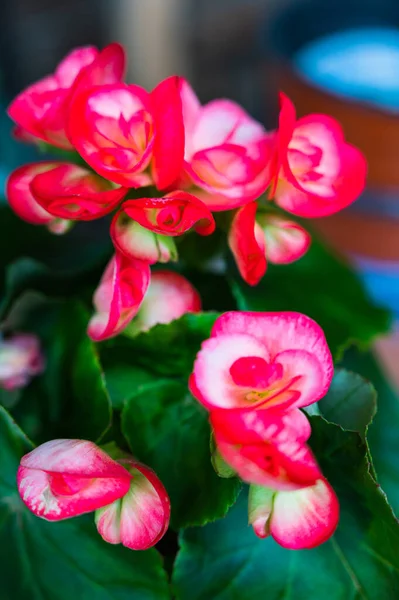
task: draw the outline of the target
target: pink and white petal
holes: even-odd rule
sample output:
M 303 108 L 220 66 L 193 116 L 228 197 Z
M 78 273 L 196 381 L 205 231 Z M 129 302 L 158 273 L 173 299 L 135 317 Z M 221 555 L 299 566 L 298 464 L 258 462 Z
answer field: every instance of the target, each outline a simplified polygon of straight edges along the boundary
M 211 410 L 210 419 L 211 425 L 221 439 L 228 440 L 233 444 L 256 445 L 262 442 L 283 443 L 288 439 L 294 439 L 299 442 L 305 442 L 311 436 L 311 426 L 306 416 L 298 408 L 283 412 L 277 409 L 255 411 L 251 408 L 239 409 L 216 409 Z
M 21 466 L 32 469 L 79 476 L 83 475 L 91 478 L 102 477 L 130 477 L 125 469 L 117 463 L 107 454 L 92 442 L 83 440 L 65 439 L 58 439 L 49 441 L 39 446 L 21 458 Z
M 12 102 L 7 110 L 8 115 L 17 125 L 30 134 L 40 139 L 45 139 L 43 133 L 40 122 L 48 108 L 48 103 L 44 108 L 40 98 L 44 94 L 51 95 L 52 100 L 58 101 L 58 84 L 56 79 L 53 75 L 49 75 L 23 90 Z
M 311 451 L 302 441 L 291 427 L 285 425 L 280 413 L 271 411 L 225 410 L 213 410 L 210 416 L 217 446 L 223 458 L 238 474 L 247 483 L 270 487 L 276 490 L 295 490 L 312 484 L 322 475 Z
M 124 203 L 121 210 L 128 216 L 142 226 L 147 228 L 156 233 L 172 236 L 178 236 L 192 228 L 201 235 L 210 235 L 215 229 L 215 221 L 208 207 L 195 196 L 184 191 L 177 190 L 167 194 L 161 198 L 142 198 L 134 200 L 129 200 Z
M 284 380 L 295 379 L 294 383 L 291 384 L 290 388 L 299 392 L 299 397 L 291 407 L 303 407 L 322 399 L 327 392 L 330 386 L 334 371 L 333 362 L 322 362 L 316 354 L 303 350 L 284 350 L 276 356 L 275 360 L 282 365 L 284 373 Z
M 152 173 L 155 184 L 160 190 L 170 187 L 178 178 L 183 166 L 185 138 L 182 103 L 180 92 L 181 84 L 180 78 L 175 75 L 162 81 L 151 93 L 151 101 L 155 132 L 153 151 Z
M 244 206 L 237 211 L 232 221 L 229 232 L 228 239 L 229 246 L 233 254 L 239 271 L 243 279 L 250 285 L 257 285 L 266 272 L 265 243 L 263 232 L 256 223 L 255 219 L 257 208 L 256 201 Z
M 42 445 L 23 457 L 17 475 L 18 490 L 23 501 L 34 514 L 48 520 L 59 520 L 86 513 L 106 505 L 123 496 L 129 488 L 131 477 L 127 471 L 91 442 L 80 440 L 53 440 Z
M 88 326 L 88 334 L 94 341 L 101 341 L 118 334 L 124 329 L 137 313 L 148 287 L 150 280 L 150 269 L 148 263 L 140 260 L 129 259 L 120 252 L 116 252 L 107 267 L 100 282 L 99 286 L 95 292 L 93 300 L 96 312 L 91 319 Z
M 238 408 L 247 407 L 253 404 L 245 398 L 246 394 L 250 389 L 239 387 L 235 384 L 230 373 L 230 368 L 235 361 L 245 356 L 259 357 L 269 361 L 269 354 L 266 347 L 257 339 L 244 333 L 209 338 L 203 342 L 194 364 L 195 387 L 199 390 L 201 398 L 197 398 L 208 408 Z
M 54 74 L 60 87 L 65 88 L 70 88 L 81 71 L 83 69 L 89 65 L 95 60 L 99 53 L 99 51 L 94 46 L 78 47 L 72 51 L 61 61 L 56 69 Z
M 332 358 L 322 329 L 315 321 L 303 314 L 294 312 L 266 312 L 262 313 L 256 312 L 232 311 L 223 314 L 216 320 L 211 332 L 212 338 L 221 335 L 237 334 L 244 333 L 258 339 L 266 346 L 273 361 L 278 354 L 285 350 L 304 350 L 316 356 L 327 373 L 330 373 L 333 367 Z
M 99 218 L 114 210 L 128 192 L 127 188 L 112 185 L 93 173 L 89 170 L 71 163 L 63 163 L 52 169 L 36 176 L 31 183 L 31 191 L 42 207 L 53 215 L 63 219 L 82 220 L 87 221 Z
M 126 495 L 115 503 L 96 512 L 95 520 L 100 535 L 109 543 L 121 543 L 132 550 L 144 550 L 156 544 L 166 531 L 168 527 L 170 515 L 170 502 L 164 487 L 155 474 L 145 466 L 128 459 L 119 461 L 124 464 L 132 476 L 130 488 Z
M 50 521 L 57 521 L 87 513 L 109 504 L 120 498 L 126 494 L 130 485 L 130 479 L 126 472 L 123 477 L 100 477 L 96 478 L 56 475 L 43 471 L 20 466 L 17 475 L 17 484 L 20 495 L 24 503 L 35 515 Z M 63 495 L 54 493 L 53 486 L 54 480 L 56 480 L 56 491 L 60 484 L 60 479 L 69 486 L 77 490 L 73 493 Z
M 198 292 L 186 278 L 175 272 L 163 270 L 152 273 L 150 284 L 136 319 L 132 324 L 136 330 L 146 331 L 157 324 L 166 324 L 182 316 L 187 313 L 196 313 L 201 311 L 201 299 Z
M 180 78 L 180 92 L 182 104 L 184 128 L 185 130 L 185 156 L 186 160 L 190 159 L 193 152 L 192 141 L 192 137 L 194 133 L 196 124 L 200 116 L 201 106 L 200 102 L 190 84 L 184 78 Z
M 95 521 L 98 532 L 105 541 L 111 544 L 120 544 L 122 540 L 121 539 L 120 523 L 122 503 L 121 499 L 95 511 Z
M 293 136 L 307 139 L 316 146 L 322 149 L 323 153 L 329 154 L 334 153 L 341 144 L 345 143 L 344 134 L 342 127 L 338 121 L 332 117 L 322 114 L 314 113 L 301 118 L 296 121 L 295 128 Z
M 228 100 L 214 100 L 203 106 L 200 112 L 192 139 L 192 143 L 194 152 L 213 147 L 226 143 L 242 119 L 249 118 L 247 114 L 239 105 L 232 101 Z
M 123 211 L 119 211 L 115 215 L 111 223 L 110 233 L 115 248 L 129 258 L 142 260 L 146 261 L 150 264 L 154 264 L 160 260 L 160 249 L 157 241 L 156 234 L 143 227 L 138 223 L 126 216 Z
M 97 53 L 97 55 L 90 65 L 80 72 L 74 84 L 73 93 L 80 92 L 88 88 L 100 85 L 105 85 L 117 83 L 123 80 L 126 69 L 126 58 L 124 49 L 119 43 L 112 43 L 107 46 L 101 51 Z
M 132 520 L 124 522 L 123 517 L 124 513 L 122 510 L 121 536 L 123 544 L 130 548 L 139 550 L 148 548 L 156 544 L 163 536 L 167 530 L 169 525 L 171 507 L 169 497 L 165 488 L 155 473 L 143 464 L 135 462 L 134 467 L 136 471 L 130 470 L 133 476 L 133 482 L 130 490 L 136 488 L 136 493 L 134 499 L 138 509 L 135 517 L 138 527 L 132 527 Z M 137 480 L 140 476 L 142 484 L 137 485 Z
M 302 442 L 306 442 L 310 438 L 311 434 L 311 426 L 309 421 L 305 413 L 300 410 L 294 408 L 287 411 L 282 415 L 282 419 L 284 427 L 289 428 L 295 433 L 297 441 Z
M 58 167 L 59 163 L 48 162 L 46 163 L 36 163 L 28 164 L 18 168 L 12 172 L 7 181 L 6 186 L 6 196 L 9 204 L 13 211 L 22 219 L 33 224 L 47 224 L 54 220 L 54 216 L 44 209 L 37 201 L 33 195 L 30 186 L 33 179 L 40 174 Z
M 270 526 L 271 535 L 282 546 L 289 549 L 306 549 L 313 548 L 327 541 L 333 534 L 338 524 L 339 518 L 339 503 L 333 489 L 325 479 L 319 479 L 314 486 L 307 487 L 301 490 L 289 492 L 278 492 L 274 500 L 273 509 Z
M 302 257 L 307 251 L 311 243 L 311 237 L 308 232 L 297 223 L 279 217 L 271 216 L 267 220 L 266 224 L 263 230 L 264 231 L 266 246 L 266 256 L 269 261 L 275 264 L 287 264 L 295 261 Z

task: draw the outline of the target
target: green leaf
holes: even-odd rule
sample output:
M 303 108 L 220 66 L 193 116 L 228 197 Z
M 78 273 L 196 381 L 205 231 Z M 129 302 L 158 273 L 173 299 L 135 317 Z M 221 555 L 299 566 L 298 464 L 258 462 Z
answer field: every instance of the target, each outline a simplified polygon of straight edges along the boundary
M 153 382 L 155 376 L 146 369 L 133 365 L 129 365 L 122 362 L 117 362 L 113 364 L 108 363 L 104 366 L 106 385 L 112 404 L 113 408 L 117 410 L 121 410 L 128 399 L 143 385 Z
M 111 423 L 111 404 L 105 387 L 104 378 L 94 344 L 88 337 L 86 331 L 88 315 L 80 304 L 72 301 L 64 302 L 50 302 L 42 300 L 35 306 L 30 306 L 27 312 L 20 316 L 20 330 L 33 332 L 39 336 L 45 357 L 46 365 L 44 374 L 35 378 L 28 387 L 23 390 L 19 401 L 13 410 L 15 416 L 34 440 L 39 443 L 56 437 L 72 437 L 97 441 L 104 433 Z
M 144 368 L 155 374 L 176 377 L 187 377 L 191 373 L 195 357 L 200 348 L 202 341 L 209 337 L 212 326 L 217 317 L 217 313 L 199 313 L 197 314 L 188 314 L 166 325 L 156 325 L 147 332 L 132 338 L 121 336 L 104 343 L 100 348 L 103 361 L 105 365 L 112 363 L 115 364 L 119 361 L 124 364 Z
M 391 317 L 387 311 L 374 305 L 368 297 L 364 287 L 350 267 L 330 251 L 314 237 L 311 248 L 303 258 L 289 265 L 268 265 L 268 271 L 258 286 L 250 287 L 243 282 L 236 269 L 231 267 L 231 285 L 241 310 L 270 311 L 298 311 L 311 317 L 323 328 L 330 348 L 334 357 L 339 357 L 347 346 L 353 343 L 366 348 L 378 334 L 388 331 Z
M 0 229 L 2 233 L 0 237 L 0 275 L 3 275 L 5 267 L 10 263 L 24 256 L 28 256 L 57 271 L 84 271 L 105 261 L 109 258 L 112 252 L 112 244 L 108 235 L 109 222 L 105 219 L 84 223 L 77 223 L 71 231 L 61 236 L 52 235 L 44 226 L 37 226 L 26 223 L 17 217 L 8 206 L 0 206 Z
M 358 372 L 372 382 L 377 391 L 378 397 L 378 410 L 368 431 L 368 441 L 378 481 L 387 495 L 389 501 L 395 513 L 399 516 L 399 395 L 390 384 L 388 378 L 384 375 L 378 362 L 372 353 L 360 353 L 354 349 L 344 355 L 343 365 Z
M 188 392 L 186 382 L 160 380 L 142 387 L 126 402 L 122 415 L 122 430 L 131 448 L 133 454 L 156 472 L 165 486 L 170 496 L 172 509 L 172 526 L 176 528 L 197 524 L 203 524 L 224 516 L 237 497 L 241 485 L 237 479 L 222 479 L 217 476 L 212 466 L 209 447 L 210 431 L 206 412 Z
M 377 396 L 376 391 L 371 383 L 364 379 L 361 375 L 342 369 L 336 369 L 330 388 L 326 395 L 318 404 L 319 410 L 322 416 L 328 421 L 339 425 L 346 430 L 358 431 L 364 439 L 368 427 L 376 414 L 377 404 Z
M 59 271 L 53 270 L 37 261 L 27 258 L 23 258 L 7 266 L 5 286 L 6 290 L 0 306 L 0 318 L 3 318 L 11 308 L 13 303 L 27 291 L 35 291 L 43 293 L 48 297 L 57 298 L 63 298 L 72 296 L 87 290 L 92 291 L 101 276 L 101 269 L 76 271 Z
M 0 534 L 1 600 L 68 600 L 75 599 L 118 600 L 166 600 L 170 598 L 166 576 L 162 568 L 161 560 L 156 551 L 134 552 L 119 546 L 113 546 L 104 542 L 96 531 L 92 515 L 86 516 L 57 523 L 48 522 L 32 515 L 22 502 L 17 492 L 15 477 L 21 457 L 33 447 L 3 408 L 0 407 Z
M 329 600 L 360 599 L 374 600 L 380 598 L 386 600 L 397 600 L 399 592 L 399 527 L 383 494 L 369 473 L 366 446 L 357 433 L 344 431 L 338 426 L 326 422 L 320 417 L 313 417 L 313 447 L 328 479 L 332 484 L 340 499 L 341 517 L 337 532 L 329 541 L 315 549 L 304 551 L 292 551 L 281 548 L 271 539 L 259 540 L 248 526 L 246 494 L 242 494 L 236 505 L 224 519 L 202 528 L 190 529 L 181 534 L 181 549 L 175 564 L 174 583 L 178 600 L 228 600 L 235 598 L 242 600 L 279 600 L 284 597 L 299 600 L 319 600 L 327 595 Z

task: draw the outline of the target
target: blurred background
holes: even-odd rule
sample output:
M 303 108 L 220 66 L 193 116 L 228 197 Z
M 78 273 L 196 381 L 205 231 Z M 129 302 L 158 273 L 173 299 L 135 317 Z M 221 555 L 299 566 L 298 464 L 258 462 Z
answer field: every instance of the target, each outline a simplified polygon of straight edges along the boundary
M 325 238 L 353 262 L 371 294 L 377 302 L 390 308 L 399 320 L 399 0 L 200 0 L 41 0 L 2 0 L 0 26 L 0 182 L 2 189 L 8 173 L 19 164 L 36 157 L 35 149 L 10 140 L 11 124 L 5 114 L 5 107 L 20 89 L 51 71 L 63 56 L 75 46 L 93 44 L 101 47 L 114 40 L 125 44 L 129 58 L 129 79 L 150 89 L 166 76 L 175 73 L 183 75 L 191 81 L 202 101 L 227 96 L 237 101 L 270 129 L 276 126 L 278 89 L 283 89 L 294 101 L 300 115 L 312 112 L 327 112 L 342 122 L 348 139 L 363 150 L 369 161 L 368 188 L 362 198 L 351 207 L 338 215 L 313 223 Z M 389 372 L 398 382 L 399 334 L 395 334 L 378 346 Z

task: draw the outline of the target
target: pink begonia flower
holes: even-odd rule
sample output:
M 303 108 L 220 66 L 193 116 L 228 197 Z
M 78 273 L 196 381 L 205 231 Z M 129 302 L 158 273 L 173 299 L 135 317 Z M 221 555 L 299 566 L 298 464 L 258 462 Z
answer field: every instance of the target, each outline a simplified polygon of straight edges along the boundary
M 263 126 L 252 118 L 237 104 L 229 100 L 215 100 L 202 106 L 189 84 L 183 80 L 181 87 L 185 133 L 185 172 L 194 184 L 204 192 L 200 197 L 212 211 L 228 210 L 245 204 L 257 198 L 265 191 L 271 180 L 272 175 L 273 137 L 268 135 Z
M 277 154 L 274 165 L 275 176 L 271 192 L 277 204 L 287 211 L 302 217 L 320 217 L 330 215 L 341 210 L 356 200 L 364 189 L 367 169 L 366 159 L 358 149 L 345 141 L 343 132 L 338 122 L 329 116 L 317 114 L 312 114 L 296 121 L 295 107 L 286 95 L 280 94 L 281 107 L 277 137 Z
M 215 221 L 207 206 L 194 196 L 184 191 L 175 191 L 161 198 L 143 198 L 125 201 L 113 220 L 111 226 L 111 235 L 115 247 L 127 256 L 133 258 L 140 258 L 149 254 L 148 262 L 154 263 L 158 254 L 162 257 L 165 253 L 162 249 L 158 252 L 139 246 L 140 241 L 139 237 L 140 232 L 134 224 L 138 224 L 154 233 L 163 236 L 161 244 L 171 247 L 171 243 L 166 241 L 164 236 L 179 236 L 192 228 L 201 235 L 208 235 L 214 232 L 215 226 Z M 176 252 L 172 244 L 172 250 L 166 251 L 166 256 Z M 153 247 L 149 237 L 147 235 L 148 243 Z M 156 244 L 158 238 L 153 238 Z
M 313 548 L 327 541 L 333 534 L 338 524 L 339 518 L 339 502 L 331 486 L 324 478 L 319 478 L 314 485 L 293 491 L 277 491 L 259 486 L 250 486 L 249 499 L 249 521 L 258 537 L 264 538 L 270 535 L 283 547 L 296 550 Z
M 289 264 L 301 258 L 309 249 L 311 242 L 311 236 L 305 229 L 295 222 L 279 216 L 263 214 L 259 216 L 257 221 L 263 232 L 265 237 L 265 251 L 267 260 L 274 264 Z
M 56 521 L 76 516 L 96 510 L 111 503 L 125 495 L 129 490 L 132 476 L 124 467 L 113 460 L 91 441 L 60 439 L 47 442 L 36 448 L 22 458 L 17 475 L 18 491 L 24 503 L 36 516 L 52 521 Z
M 122 210 L 116 216 L 113 220 L 111 226 L 111 235 L 115 248 L 124 254 L 127 258 L 142 260 L 150 264 L 154 264 L 158 262 L 165 263 L 170 261 L 174 262 L 178 260 L 178 252 L 173 237 L 166 235 L 157 234 L 142 226 L 137 222 L 133 220 Z
M 257 202 L 252 202 L 238 209 L 233 218 L 229 231 L 228 240 L 229 246 L 234 256 L 239 271 L 243 279 L 250 285 L 257 285 L 264 275 L 266 271 L 268 261 L 275 264 L 287 264 L 295 261 L 302 257 L 308 250 L 311 242 L 311 238 L 307 231 L 298 224 L 287 219 L 267 213 L 260 214 L 256 220 Z
M 274 410 L 270 411 L 245 409 L 217 409 L 210 412 L 210 419 L 217 448 L 225 462 L 232 467 L 244 482 L 270 487 L 276 490 L 296 490 L 314 484 L 322 475 L 313 454 L 306 444 L 311 432 L 310 425 L 305 415 L 298 409 L 288 411 Z
M 126 547 L 135 550 L 145 550 L 155 545 L 163 536 L 168 528 L 170 516 L 170 500 L 164 487 L 154 472 L 142 464 L 130 459 L 121 459 L 117 461 L 128 470 L 132 477 L 129 490 L 123 497 L 109 505 L 97 510 L 95 514 L 95 519 L 98 531 L 104 540 L 112 544 L 122 544 Z
M 33 196 L 43 209 L 52 215 L 64 219 L 88 221 L 102 217 L 115 209 L 127 193 L 128 189 L 110 183 L 86 168 L 68 163 L 56 165 L 33 178 L 30 184 L 30 189 Z
M 292 312 L 259 313 L 253 312 L 228 312 L 223 314 L 215 321 L 210 338 L 204 341 L 195 361 L 190 383 L 192 394 L 207 408 L 256 408 L 265 409 L 274 408 L 285 409 L 306 406 L 317 401 L 325 395 L 330 385 L 333 374 L 333 361 L 323 331 L 313 320 L 303 314 Z
M 6 186 L 6 197 L 11 208 L 20 218 L 32 224 L 39 225 L 46 225 L 51 232 L 59 234 L 64 233 L 70 228 L 70 221 L 56 217 L 45 210 L 37 201 L 33 195 L 31 189 L 31 183 L 35 177 L 58 167 L 61 163 L 53 162 L 44 162 L 28 164 L 18 168 L 12 172 L 7 181 Z
M 241 276 L 247 284 L 254 286 L 258 284 L 265 274 L 267 269 L 266 252 L 266 243 L 264 234 L 261 228 L 256 221 L 257 203 L 251 202 L 237 210 L 232 220 L 228 236 L 228 243 L 233 255 Z
M 38 338 L 32 334 L 14 334 L 13 336 L 0 341 L 0 387 L 7 390 L 12 390 L 24 387 L 28 384 L 32 377 L 38 375 L 44 371 L 45 365 L 44 359 L 42 355 Z
M 129 259 L 117 251 L 107 266 L 99 285 L 94 294 L 93 301 L 96 312 L 91 319 L 88 326 L 88 336 L 95 341 L 101 341 L 119 334 L 128 324 L 137 313 L 147 290 L 150 280 L 150 269 L 147 262 Z
M 82 90 L 93 85 L 116 83 L 122 79 L 125 71 L 125 57 L 123 49 L 119 44 L 111 44 L 100 52 L 96 48 L 91 46 L 78 48 L 74 50 L 63 59 L 53 74 L 46 77 L 31 85 L 17 96 L 8 109 L 8 114 L 18 125 L 17 135 L 27 141 L 32 136 L 55 146 L 69 150 L 74 148 L 66 133 L 66 126 L 71 99 L 77 89 Z
M 183 162 L 184 140 L 181 101 L 179 91 L 179 78 L 171 77 L 164 81 L 151 93 L 136 85 L 118 84 L 93 87 L 77 92 L 71 105 L 68 128 L 68 134 L 76 149 L 90 166 L 103 177 L 126 187 L 138 187 L 150 185 L 153 181 L 161 189 L 173 184 L 181 170 Z
M 158 323 L 166 324 L 182 316 L 187 313 L 196 313 L 201 311 L 201 299 L 199 293 L 186 278 L 179 274 L 171 271 L 161 270 L 151 274 L 151 281 L 138 313 L 127 330 L 131 334 L 135 334 L 141 331 L 146 331 Z

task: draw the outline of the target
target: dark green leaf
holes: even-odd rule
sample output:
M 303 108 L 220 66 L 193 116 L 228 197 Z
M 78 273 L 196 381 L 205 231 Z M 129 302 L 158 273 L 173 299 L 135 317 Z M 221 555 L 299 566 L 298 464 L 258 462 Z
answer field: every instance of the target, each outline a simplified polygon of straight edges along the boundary
M 185 531 L 181 535 L 181 548 L 175 567 L 174 581 L 178 600 L 265 600 L 278 600 L 291 597 L 296 600 L 319 600 L 327 596 L 330 600 L 371 599 L 397 600 L 399 592 L 399 527 L 383 494 L 369 473 L 366 446 L 357 433 L 344 431 L 336 425 L 327 423 L 320 417 L 313 417 L 313 446 L 325 472 L 339 496 L 341 508 L 341 519 L 337 532 L 329 541 L 315 549 L 304 551 L 291 551 L 281 548 L 272 539 L 258 540 L 248 525 L 246 494 L 242 496 L 226 518 L 208 526 Z
M 101 269 L 96 269 L 88 271 L 61 271 L 52 270 L 48 267 L 32 259 L 23 258 L 8 266 L 6 272 L 6 281 L 5 283 L 6 291 L 0 306 L 0 318 L 4 318 L 14 302 L 26 292 L 31 291 L 41 292 L 48 297 L 60 298 L 73 296 L 87 289 L 90 294 L 101 276 Z
M 188 392 L 186 382 L 160 380 L 143 387 L 126 402 L 122 415 L 122 430 L 135 456 L 154 469 L 164 484 L 171 498 L 172 514 L 172 525 L 177 528 L 195 524 L 202 524 L 222 517 L 234 502 L 241 487 L 237 479 L 222 479 L 217 476 L 212 466 L 209 447 L 210 431 L 206 412 Z
M 323 328 L 334 357 L 338 357 L 347 346 L 353 343 L 366 347 L 378 334 L 388 331 L 390 323 L 390 316 L 386 310 L 376 307 L 368 297 L 364 288 L 350 267 L 314 238 L 310 250 L 301 260 L 288 265 L 275 265 L 269 264 L 267 273 L 259 285 L 254 287 L 247 286 L 239 276 L 235 268 L 231 267 L 231 283 L 240 309 L 260 311 L 299 311 L 311 317 Z
M 214 322 L 218 315 L 214 313 L 201 313 L 197 314 L 186 314 L 181 318 L 166 325 L 157 325 L 145 333 L 141 333 L 137 337 L 131 338 L 120 336 L 101 345 L 102 358 L 105 365 L 120 363 L 127 365 L 132 365 L 144 368 L 155 374 L 187 378 L 192 370 L 195 357 L 200 348 L 202 341 L 208 337 Z
M 232 292 L 231 288 L 224 274 L 219 274 L 199 271 L 194 269 L 190 270 L 183 269 L 182 273 L 194 286 L 198 291 L 201 297 L 202 305 L 204 311 L 218 311 L 222 312 L 237 309 L 237 304 Z
M 150 371 L 132 364 L 133 365 L 126 364 L 123 360 L 123 356 L 121 356 L 121 361 L 114 364 L 108 363 L 104 365 L 104 369 L 106 381 L 106 386 L 114 409 L 121 410 L 126 400 L 136 393 L 140 386 L 153 382 L 155 377 Z M 110 357 L 114 354 L 110 353 Z
M 378 408 L 377 413 L 368 431 L 368 440 L 378 480 L 386 494 L 391 505 L 398 516 L 399 513 L 399 394 L 395 391 L 382 371 L 375 357 L 370 353 L 361 353 L 353 350 L 345 355 L 343 363 L 346 367 L 356 371 L 371 381 L 378 393 Z
M 70 600 L 74 598 L 81 600 L 166 600 L 170 598 L 166 576 L 162 568 L 160 557 L 154 549 L 144 552 L 133 552 L 122 547 L 109 545 L 102 540 L 96 531 L 92 515 L 56 523 L 47 522 L 32 515 L 18 497 L 15 478 L 20 459 L 24 454 L 32 449 L 31 444 L 7 414 L 0 406 L 0 540 L 1 600 Z
M 111 406 L 95 347 L 87 335 L 86 331 L 88 316 L 82 305 L 72 301 L 63 303 L 43 301 L 21 316 L 20 330 L 35 332 L 40 338 L 46 361 L 46 368 L 44 374 L 34 379 L 22 393 L 13 413 L 33 439 L 39 443 L 57 437 L 70 437 L 96 440 L 101 437 L 111 423 Z
M 112 252 L 112 245 L 108 233 L 109 224 L 107 219 L 98 220 L 94 222 L 84 223 L 77 223 L 68 234 L 59 236 L 49 233 L 45 227 L 28 224 L 20 219 L 6 206 L 1 206 L 0 211 L 0 226 L 2 234 L 0 238 L 0 273 L 3 277 L 3 271 L 8 264 L 24 256 L 32 258 L 57 271 L 84 271 L 105 261 L 109 258 Z
M 361 375 L 342 369 L 336 369 L 332 383 L 329 390 L 326 395 L 318 404 L 321 415 L 328 421 L 335 423 L 348 430 L 359 432 L 363 438 L 365 437 L 367 429 L 376 413 L 377 394 L 372 384 L 366 380 Z

